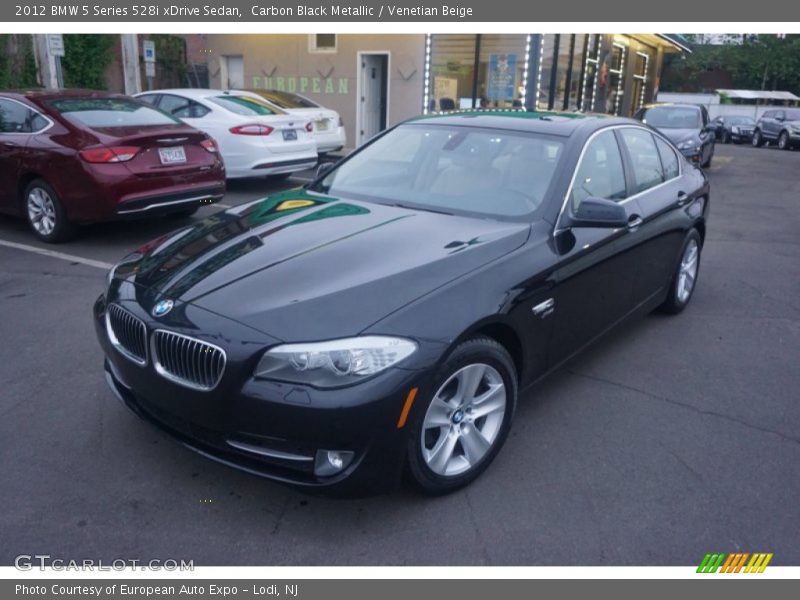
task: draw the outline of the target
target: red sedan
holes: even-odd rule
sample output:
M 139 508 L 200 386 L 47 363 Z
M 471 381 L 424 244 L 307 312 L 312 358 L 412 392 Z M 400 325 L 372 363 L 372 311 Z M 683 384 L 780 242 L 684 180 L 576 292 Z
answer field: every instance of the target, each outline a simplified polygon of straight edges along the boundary
M 183 215 L 193 214 L 201 205 L 218 201 L 225 192 L 225 169 L 215 141 L 204 133 L 138 100 L 122 95 L 76 90 L 43 90 L 27 92 L 0 92 L 0 212 L 25 216 L 35 235 L 47 242 L 64 241 L 74 233 L 76 224 L 169 213 Z

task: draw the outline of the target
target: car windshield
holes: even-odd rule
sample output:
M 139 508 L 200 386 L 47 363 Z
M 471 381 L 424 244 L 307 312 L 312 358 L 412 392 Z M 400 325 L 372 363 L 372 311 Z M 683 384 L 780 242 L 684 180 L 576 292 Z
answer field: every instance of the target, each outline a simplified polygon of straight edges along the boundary
M 447 213 L 466 213 L 492 217 L 511 218 L 529 215 L 541 207 L 561 157 L 564 138 L 520 132 L 459 126 L 446 126 L 420 122 L 397 127 L 353 155 L 310 189 L 338 197 L 345 197 Z
M 226 95 L 224 96 L 218 96 L 208 99 L 212 102 L 225 109 L 238 115 L 247 116 L 263 116 L 277 114 L 269 105 L 255 98 L 248 96 L 240 96 Z
M 273 90 L 256 90 L 256 93 L 263 95 L 268 100 L 283 109 L 302 108 L 318 108 L 319 105 L 308 99 L 292 93 Z
M 699 129 L 701 125 L 700 109 L 689 107 L 661 106 L 663 107 L 654 107 L 647 110 L 644 116 L 644 122 L 656 128 L 695 129 Z
M 749 117 L 737 116 L 729 117 L 726 119 L 729 124 L 734 125 L 755 125 L 755 120 Z
M 49 101 L 48 105 L 57 111 L 72 123 L 92 128 L 101 128 L 174 125 L 182 122 L 142 102 L 123 98 L 63 98 Z

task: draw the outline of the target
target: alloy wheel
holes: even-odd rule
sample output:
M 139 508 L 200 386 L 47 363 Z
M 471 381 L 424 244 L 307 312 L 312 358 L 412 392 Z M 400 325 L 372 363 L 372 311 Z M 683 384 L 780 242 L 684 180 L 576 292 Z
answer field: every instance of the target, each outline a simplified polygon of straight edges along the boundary
M 691 239 L 684 250 L 679 270 L 677 290 L 677 298 L 682 303 L 687 302 L 692 292 L 696 279 L 698 269 L 699 247 L 698 243 L 695 239 Z
M 51 234 L 55 228 L 57 216 L 55 206 L 52 198 L 48 192 L 40 187 L 35 187 L 30 189 L 26 201 L 26 205 L 29 219 L 36 232 L 43 236 L 47 236 Z
M 424 417 L 421 436 L 423 458 L 429 469 L 440 476 L 454 476 L 464 473 L 477 465 L 487 454 L 497 439 L 501 429 L 507 406 L 507 390 L 500 373 L 492 366 L 482 363 L 472 363 L 458 370 L 445 381 L 435 395 Z
M 778 148 L 782 150 L 786 149 L 788 145 L 788 136 L 786 132 L 782 132 L 779 137 L 778 142 Z

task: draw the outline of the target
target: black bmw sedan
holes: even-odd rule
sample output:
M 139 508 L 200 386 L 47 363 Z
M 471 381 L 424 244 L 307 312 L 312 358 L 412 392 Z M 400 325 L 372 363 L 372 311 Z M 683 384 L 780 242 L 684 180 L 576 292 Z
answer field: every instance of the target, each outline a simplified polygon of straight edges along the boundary
M 622 320 L 658 309 L 677 314 L 688 304 L 695 288 L 709 209 L 709 182 L 667 139 L 639 121 L 542 113 L 485 111 L 421 117 L 394 127 L 317 177 L 311 184 L 222 212 L 142 246 L 115 266 L 94 308 L 95 329 L 105 352 L 105 374 L 110 387 L 132 411 L 206 457 L 254 474 L 301 486 L 359 493 L 389 487 L 403 476 L 427 493 L 444 493 L 468 484 L 487 468 L 506 441 L 519 394 Z

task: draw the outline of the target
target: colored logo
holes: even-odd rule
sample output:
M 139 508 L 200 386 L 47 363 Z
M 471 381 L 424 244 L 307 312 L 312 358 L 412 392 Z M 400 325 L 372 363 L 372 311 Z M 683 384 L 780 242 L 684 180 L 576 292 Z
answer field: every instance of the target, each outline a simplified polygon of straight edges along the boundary
M 696 573 L 737 573 L 741 572 L 746 573 L 763 573 L 766 568 L 773 557 L 773 553 L 707 553 L 697 569 Z
M 165 315 L 171 311 L 174 305 L 173 300 L 162 300 L 157 303 L 152 310 L 152 315 L 155 317 L 161 317 Z

